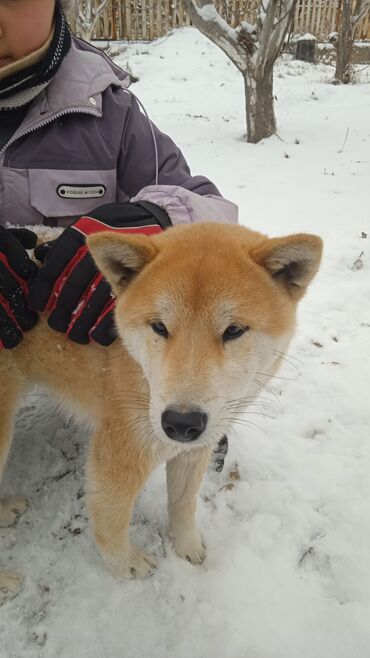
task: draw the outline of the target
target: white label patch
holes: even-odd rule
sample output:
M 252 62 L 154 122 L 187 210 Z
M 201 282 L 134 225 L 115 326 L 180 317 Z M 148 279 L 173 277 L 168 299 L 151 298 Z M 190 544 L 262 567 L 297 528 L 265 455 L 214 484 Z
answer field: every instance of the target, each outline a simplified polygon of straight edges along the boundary
M 106 191 L 106 187 L 102 184 L 94 185 L 85 184 L 77 185 L 73 185 L 63 184 L 58 186 L 57 191 L 58 196 L 62 198 L 75 199 L 79 198 L 83 199 L 92 198 L 100 198 L 104 196 Z

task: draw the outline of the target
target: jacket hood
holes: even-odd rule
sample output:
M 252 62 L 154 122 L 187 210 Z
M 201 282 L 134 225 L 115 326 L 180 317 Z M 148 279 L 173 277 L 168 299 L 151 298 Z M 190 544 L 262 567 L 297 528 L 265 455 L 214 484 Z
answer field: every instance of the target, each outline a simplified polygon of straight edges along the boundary
M 69 52 L 63 61 L 57 74 L 45 91 L 48 104 L 51 110 L 56 111 L 60 109 L 86 106 L 91 107 L 89 99 L 103 92 L 110 86 L 126 88 L 130 85 L 130 75 L 115 65 L 104 53 L 79 39 L 74 38 Z
M 102 114 L 102 93 L 110 86 L 125 89 L 129 87 L 131 80 L 129 74 L 118 67 L 103 53 L 86 42 L 74 37 L 69 51 L 62 63 L 57 73 L 48 86 L 35 100 L 29 111 L 26 122 L 22 127 L 22 132 L 32 129 L 34 125 L 40 122 L 44 122 L 60 113 L 66 113 L 79 110 L 98 116 Z

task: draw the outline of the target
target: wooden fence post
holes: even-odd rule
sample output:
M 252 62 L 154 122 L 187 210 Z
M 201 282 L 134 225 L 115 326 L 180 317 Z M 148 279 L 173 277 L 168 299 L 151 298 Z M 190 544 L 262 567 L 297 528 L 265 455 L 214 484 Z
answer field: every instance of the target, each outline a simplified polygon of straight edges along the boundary
M 152 40 L 166 35 L 171 29 L 185 25 L 189 25 L 190 21 L 184 9 L 182 0 L 110 0 L 98 21 L 95 28 L 94 37 L 102 39 Z M 342 0 L 298 0 L 292 24 L 292 34 L 312 33 L 317 39 L 328 39 L 329 33 L 338 29 L 338 21 L 340 16 Z M 222 16 L 227 18 L 233 28 L 243 20 L 255 23 L 258 0 L 228 0 L 227 5 L 224 0 L 214 0 L 214 4 Z M 370 13 L 362 19 L 357 28 L 356 37 L 362 39 L 370 39 Z M 75 12 L 71 12 L 70 20 L 72 29 L 76 28 Z M 95 7 L 99 5 L 102 0 L 94 0 Z

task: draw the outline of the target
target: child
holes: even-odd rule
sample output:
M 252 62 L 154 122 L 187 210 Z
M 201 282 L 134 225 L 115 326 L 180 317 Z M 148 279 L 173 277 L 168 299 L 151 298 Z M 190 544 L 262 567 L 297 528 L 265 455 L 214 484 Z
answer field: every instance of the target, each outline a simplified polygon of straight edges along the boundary
M 127 213 L 131 214 L 130 204 L 153 203 L 145 211 L 150 219 L 157 206 L 168 215 L 171 224 L 207 220 L 225 222 L 237 222 L 237 206 L 222 198 L 216 187 L 205 177 L 192 175 L 182 154 L 170 138 L 151 123 L 135 96 L 128 91 L 129 76 L 97 49 L 71 35 L 59 0 L 18 0 L 14 2 L 0 2 L 0 181 L 0 224 L 67 226 L 102 204 L 115 203 L 115 221 L 106 227 L 125 225 Z M 57 278 L 59 261 L 73 256 L 69 232 L 53 249 L 53 263 L 49 262 L 47 276 L 51 285 Z M 42 272 L 33 283 L 32 299 L 36 310 L 44 310 L 48 300 L 41 301 L 39 293 L 43 277 Z M 1 273 L 0 269 L 0 300 L 3 315 L 11 313 L 11 300 L 3 298 L 6 291 L 1 289 Z M 73 273 L 80 282 L 80 289 L 85 292 L 90 282 L 78 268 Z M 66 331 L 74 310 L 68 305 L 63 326 L 57 325 L 55 329 Z M 2 233 L 0 237 L 0 252 L 12 246 Z M 21 338 L 22 326 L 13 345 L 8 339 L 7 347 L 14 347 Z M 0 323 L 0 338 L 4 342 L 4 323 Z M 3 252 L 2 271 L 8 266 Z

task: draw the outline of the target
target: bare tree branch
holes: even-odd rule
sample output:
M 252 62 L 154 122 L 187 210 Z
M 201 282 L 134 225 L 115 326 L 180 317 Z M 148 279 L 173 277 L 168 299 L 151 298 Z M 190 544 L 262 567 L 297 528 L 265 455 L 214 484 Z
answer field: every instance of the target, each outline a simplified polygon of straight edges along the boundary
M 277 26 L 287 18 L 289 17 L 289 15 L 292 11 L 292 7 L 290 6 L 287 10 L 285 14 L 275 21 L 274 28 L 275 30 Z M 296 2 L 293 3 L 295 9 Z
M 262 17 L 261 8 L 258 14 L 257 22 L 258 30 L 258 49 L 256 59 L 256 66 L 263 71 L 265 67 L 270 46 L 270 41 L 273 29 L 277 6 L 277 0 L 269 0 L 266 13 Z
M 256 66 L 260 67 L 263 71 L 267 62 L 274 63 L 281 50 L 285 37 L 293 16 L 297 0 L 270 0 L 267 10 L 267 14 L 262 21 L 261 31 L 258 38 L 259 46 L 257 56 Z
M 370 10 L 370 0 L 357 0 L 352 14 L 352 22 L 355 26 Z
M 357 0 L 351 17 L 351 24 L 352 28 L 351 33 L 352 40 L 354 40 L 356 31 L 358 24 L 370 10 L 370 0 Z
M 271 51 L 272 62 L 275 62 L 277 57 L 280 53 L 290 26 L 292 23 L 294 13 L 297 2 L 297 0 L 289 0 L 284 4 L 290 5 L 283 17 L 276 22 L 274 28 L 270 43 Z
M 239 41 L 237 31 L 228 24 L 218 13 L 213 4 L 205 0 L 199 0 L 199 4 L 194 0 L 182 0 L 185 8 L 193 24 L 206 36 L 222 49 L 225 53 L 237 67 L 241 71 L 245 70 L 245 62 L 246 50 Z
M 95 26 L 103 10 L 107 4 L 109 0 L 102 0 L 101 4 L 95 10 L 95 15 L 90 30 L 90 36 L 92 36 L 95 28 Z

